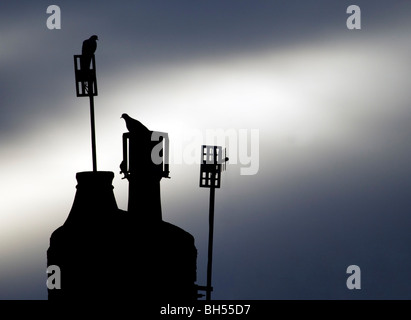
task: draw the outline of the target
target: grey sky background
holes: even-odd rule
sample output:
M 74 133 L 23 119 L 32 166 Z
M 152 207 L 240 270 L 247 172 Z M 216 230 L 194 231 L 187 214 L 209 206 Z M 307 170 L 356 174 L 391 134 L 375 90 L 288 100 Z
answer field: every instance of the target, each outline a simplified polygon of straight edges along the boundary
M 99 95 L 95 98 L 98 169 L 115 172 L 114 191 L 120 209 L 127 208 L 127 184 L 118 173 L 121 160 L 121 134 L 127 130 L 119 115 L 125 112 L 144 123 L 149 129 L 169 132 L 171 146 L 171 179 L 162 182 L 163 219 L 180 226 L 194 235 L 198 252 L 198 284 L 205 285 L 208 226 L 208 190 L 198 188 L 199 165 L 195 163 L 180 163 L 178 159 L 193 146 L 209 142 L 196 140 L 196 134 L 212 130 L 259 130 L 258 174 L 249 176 L 241 175 L 239 159 L 230 155 L 232 163 L 223 177 L 221 189 L 216 191 L 216 210 L 213 282 L 215 299 L 411 299 L 410 172 L 411 149 L 410 136 L 410 66 L 411 4 L 407 1 L 172 1 L 2 1 L 0 7 L 0 299 L 46 299 L 46 252 L 51 233 L 65 221 L 74 199 L 76 172 L 91 170 L 90 136 L 88 99 L 75 98 L 73 55 L 81 53 L 81 42 L 93 34 L 100 36 L 96 56 Z M 362 9 L 362 30 L 351 31 L 346 28 L 346 8 L 353 3 Z M 351 291 L 346 288 L 346 267 L 357 264 L 362 270 L 362 289 Z M 62 30 L 48 30 L 46 9 L 50 4 L 60 5 Z M 126 274 L 133 272 L 125 266 L 118 266 Z

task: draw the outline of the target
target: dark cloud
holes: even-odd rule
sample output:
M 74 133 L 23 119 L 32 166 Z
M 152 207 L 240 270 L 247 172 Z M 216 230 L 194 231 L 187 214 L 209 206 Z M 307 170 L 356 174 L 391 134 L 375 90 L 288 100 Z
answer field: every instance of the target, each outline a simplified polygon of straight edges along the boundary
M 47 1 L 35 2 L 20 1 L 2 4 L 0 29 L 7 30 L 6 41 L 12 44 L 6 48 L 9 55 L 2 64 L 1 91 L 4 102 L 2 108 L 3 115 L 1 129 L 4 134 L 21 124 L 47 112 L 45 97 L 56 100 L 60 97 L 68 82 L 61 82 L 66 77 L 71 77 L 71 56 L 79 52 L 82 40 L 95 33 L 100 35 L 98 62 L 108 72 L 127 67 L 131 64 L 154 64 L 193 59 L 197 57 L 222 55 L 237 52 L 255 51 L 261 48 L 277 48 L 321 40 L 326 41 L 336 35 L 346 33 L 345 24 L 347 2 L 331 3 L 327 1 L 244 1 L 209 1 L 205 3 L 197 3 L 190 1 L 155 1 L 89 2 L 77 1 L 60 3 L 62 18 L 62 29 L 53 31 L 46 28 L 46 8 L 50 5 Z M 375 28 L 403 8 L 397 3 L 381 1 L 360 1 L 364 14 L 364 23 L 370 29 Z M 37 113 L 30 112 L 32 104 L 21 100 L 29 96 L 32 103 L 38 102 Z

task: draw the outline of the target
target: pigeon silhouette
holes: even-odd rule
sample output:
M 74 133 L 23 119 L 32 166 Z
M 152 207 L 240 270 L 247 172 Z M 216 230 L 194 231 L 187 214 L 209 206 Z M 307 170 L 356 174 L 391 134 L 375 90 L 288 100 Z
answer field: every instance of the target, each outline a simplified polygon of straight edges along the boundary
M 150 130 L 146 127 L 139 121 L 130 117 L 128 114 L 124 113 L 123 113 L 121 117 L 122 118 L 125 120 L 126 126 L 130 133 L 135 134 L 149 134 L 150 132 Z
M 97 43 L 98 37 L 97 35 L 93 35 L 88 39 L 83 41 L 82 50 L 81 68 L 82 70 L 86 70 L 90 69 L 90 67 L 91 59 L 95 52 L 97 47 Z

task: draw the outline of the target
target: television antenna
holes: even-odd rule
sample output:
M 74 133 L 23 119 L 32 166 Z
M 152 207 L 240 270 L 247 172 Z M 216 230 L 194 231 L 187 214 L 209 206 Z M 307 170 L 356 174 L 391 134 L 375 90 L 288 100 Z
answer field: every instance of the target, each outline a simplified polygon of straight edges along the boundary
M 206 300 L 211 300 L 211 293 L 213 289 L 211 284 L 212 280 L 212 266 L 213 244 L 214 218 L 215 189 L 221 187 L 221 173 L 226 170 L 226 164 L 229 159 L 226 155 L 226 150 L 224 147 L 224 156 L 223 154 L 221 146 L 216 146 L 202 145 L 200 172 L 200 187 L 210 189 L 209 216 L 209 234 L 208 251 L 207 274 L 207 285 L 204 287 L 197 287 L 201 290 L 206 290 Z
M 95 131 L 94 101 L 94 96 L 97 96 L 97 84 L 96 75 L 95 58 L 94 54 L 88 57 L 81 55 L 74 55 L 74 68 L 75 72 L 76 92 L 77 97 L 89 97 L 90 105 L 91 136 L 92 144 L 92 153 L 93 171 L 96 172 L 97 170 L 96 144 Z M 87 66 L 84 62 L 87 58 L 91 58 L 90 66 Z

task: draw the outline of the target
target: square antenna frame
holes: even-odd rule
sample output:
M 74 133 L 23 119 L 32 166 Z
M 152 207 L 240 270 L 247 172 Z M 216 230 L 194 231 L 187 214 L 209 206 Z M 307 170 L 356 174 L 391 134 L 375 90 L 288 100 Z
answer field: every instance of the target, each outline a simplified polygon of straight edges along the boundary
M 202 150 L 200 170 L 200 177 L 199 186 L 207 188 L 220 188 L 221 184 L 221 174 L 222 154 L 222 147 L 218 146 L 214 146 L 202 145 Z
M 128 132 L 123 134 L 122 138 L 123 152 L 123 160 L 121 166 L 122 173 L 124 173 L 124 178 L 128 178 L 130 174 L 136 175 L 142 168 L 139 166 L 143 165 L 147 171 L 147 165 L 156 172 L 163 178 L 170 178 L 169 173 L 169 140 L 168 133 L 156 131 L 152 131 L 152 135 L 150 145 L 151 154 L 150 155 L 139 153 L 139 150 L 135 150 L 135 146 L 139 144 L 138 140 L 133 142 L 134 150 L 130 150 L 130 138 L 134 140 L 137 138 Z M 160 158 L 155 160 L 153 156 L 159 156 Z M 158 152 L 158 155 L 152 154 L 154 153 Z M 129 158 L 134 157 L 133 160 Z
M 90 69 L 86 70 L 81 70 L 81 63 L 82 55 L 74 55 L 74 68 L 75 72 L 76 92 L 77 97 L 83 97 L 96 96 L 98 95 L 97 88 L 96 72 L 95 63 L 95 57 L 93 54 L 91 57 L 91 62 Z

